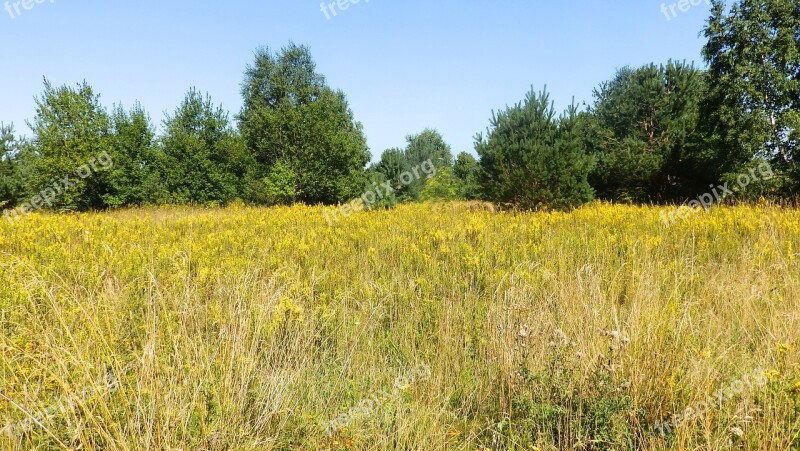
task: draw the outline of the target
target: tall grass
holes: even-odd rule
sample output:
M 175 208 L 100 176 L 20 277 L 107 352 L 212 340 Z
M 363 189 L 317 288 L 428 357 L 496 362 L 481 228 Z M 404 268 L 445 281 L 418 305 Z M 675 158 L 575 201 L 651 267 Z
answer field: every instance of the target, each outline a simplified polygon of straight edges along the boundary
M 0 425 L 1 449 L 251 449 L 465 450 L 582 449 L 788 449 L 800 446 L 800 261 L 800 211 L 767 206 L 720 208 L 665 227 L 656 208 L 593 204 L 571 213 L 498 213 L 463 204 L 426 204 L 355 214 L 330 227 L 318 207 L 207 210 L 176 208 L 73 215 L 31 215 L 15 226 L 0 223 Z M 765 383 L 751 385 L 662 435 L 655 426 L 745 376 L 763 372 Z M 328 435 L 326 426 L 374 395 L 380 400 Z M 396 384 L 396 379 L 422 363 L 430 368 L 430 377 Z

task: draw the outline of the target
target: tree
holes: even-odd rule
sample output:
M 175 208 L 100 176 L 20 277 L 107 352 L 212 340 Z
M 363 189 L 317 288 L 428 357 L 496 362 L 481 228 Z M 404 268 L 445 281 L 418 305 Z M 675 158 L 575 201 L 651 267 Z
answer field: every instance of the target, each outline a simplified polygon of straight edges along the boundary
M 392 208 L 397 205 L 398 201 L 397 192 L 394 188 L 390 189 L 386 189 L 386 184 L 388 181 L 391 187 L 391 181 L 382 172 L 378 171 L 376 167 L 372 167 L 367 170 L 367 181 L 362 191 L 366 194 L 367 201 L 365 204 L 374 198 L 375 202 L 369 203 L 368 208 L 374 209 L 377 208 Z M 375 194 L 373 196 L 367 193 Z
M 800 35 L 800 5 L 794 0 L 737 0 L 728 11 L 724 1 L 712 0 L 712 14 L 704 31 L 708 41 L 703 50 L 704 57 L 709 66 L 710 85 L 712 89 L 707 105 L 708 131 L 718 149 L 728 152 L 735 166 L 747 165 L 754 156 L 760 156 L 773 162 L 779 171 L 798 174 L 798 129 L 800 125 Z
M 167 198 L 160 200 L 175 203 L 186 203 L 212 205 L 224 204 L 236 198 L 240 189 L 240 183 L 247 164 L 246 155 L 239 136 L 230 124 L 227 112 L 220 107 L 215 107 L 207 94 L 205 97 L 192 87 L 174 114 L 164 120 L 165 133 L 161 141 L 163 152 L 157 163 L 161 177 L 164 181 Z
M 296 199 L 297 195 L 296 189 L 297 185 L 297 176 L 283 161 L 279 161 L 273 165 L 270 171 L 264 179 L 264 188 L 265 202 L 270 205 L 284 205 L 293 203 Z
M 446 166 L 437 170 L 436 175 L 427 180 L 420 192 L 419 199 L 423 201 L 430 201 L 434 200 L 439 201 L 456 200 L 462 198 L 461 191 L 461 185 L 459 180 L 454 174 L 452 168 Z
M 430 161 L 434 164 L 436 168 L 452 167 L 453 163 L 453 158 L 450 146 L 445 142 L 443 137 L 438 131 L 429 128 L 416 135 L 411 135 L 406 138 L 407 142 L 405 153 L 408 163 L 412 167 L 422 164 L 423 162 Z
M 290 45 L 274 55 L 267 48 L 259 49 L 255 56 L 255 63 L 247 68 L 242 90 L 244 105 L 237 118 L 244 141 L 256 164 L 255 179 L 256 186 L 252 191 L 263 189 L 266 178 L 276 165 L 282 165 L 279 172 L 291 174 L 295 185 L 292 190 L 293 200 L 314 204 L 343 202 L 359 195 L 365 181 L 364 169 L 370 158 L 361 124 L 355 121 L 344 94 L 328 87 L 323 76 L 317 73 L 315 64 L 307 47 Z
M 32 123 L 28 124 L 32 130 L 31 157 L 31 171 L 27 195 L 33 198 L 33 207 L 50 207 L 59 209 L 82 210 L 106 207 L 103 198 L 108 191 L 108 171 L 114 163 L 109 157 L 109 133 L 110 121 L 107 112 L 99 103 L 99 97 L 85 81 L 74 87 L 63 86 L 55 89 L 48 80 L 44 80 L 45 89 L 41 97 L 36 98 L 36 114 Z M 48 200 L 44 202 L 35 200 L 41 195 Z
M 408 172 L 411 168 L 404 150 L 399 148 L 393 148 L 387 150 L 382 153 L 380 160 L 375 167 L 374 170 L 382 175 L 381 179 L 381 183 L 388 182 L 394 187 L 396 200 L 403 201 L 413 200 L 408 186 L 399 183 L 402 174 Z
M 547 208 L 569 208 L 591 200 L 593 192 L 587 180 L 594 159 L 586 155 L 577 126 L 578 116 L 577 109 L 573 106 L 558 119 L 546 90 L 538 94 L 532 90 L 524 101 L 499 113 L 494 113 L 486 136 L 479 134 L 476 138 L 476 149 L 481 159 L 482 176 L 481 183 L 486 198 L 492 202 L 510 204 L 524 209 Z
M 432 166 L 438 175 L 440 169 L 452 169 L 453 159 L 450 146 L 444 140 L 440 133 L 432 129 L 425 129 L 422 133 L 406 136 L 407 145 L 405 149 L 394 148 L 384 151 L 379 162 L 374 169 L 381 173 L 396 189 L 396 195 L 399 200 L 406 201 L 419 200 L 420 192 L 429 180 L 427 177 L 417 177 L 421 167 Z M 403 174 L 414 174 L 409 183 L 398 183 L 403 178 Z M 444 180 L 444 175 L 439 179 Z
M 382 153 L 380 160 L 376 166 L 376 170 L 385 175 L 387 179 L 395 181 L 399 180 L 401 174 L 408 171 L 410 167 L 408 160 L 403 149 L 395 148 L 388 149 Z
M 598 163 L 589 180 L 601 198 L 641 202 L 670 200 L 685 195 L 693 195 L 719 179 L 723 166 L 718 162 L 715 154 L 709 151 L 699 125 L 701 103 L 705 94 L 705 84 L 702 72 L 690 65 L 670 61 L 666 66 L 647 65 L 636 69 L 622 68 L 611 81 L 603 83 L 594 92 L 595 102 L 582 127 L 587 135 L 586 144 L 590 154 L 596 156 Z
M 122 106 L 116 106 L 111 113 L 111 121 L 110 142 L 111 154 L 115 162 L 114 168 L 109 172 L 109 192 L 104 197 L 105 203 L 111 207 L 136 206 L 155 203 L 155 199 L 158 183 L 158 174 L 154 167 L 158 157 L 155 147 L 155 132 L 151 124 L 149 117 L 140 104 L 136 103 L 130 111 L 125 111 Z
M 459 196 L 465 199 L 472 200 L 480 198 L 480 164 L 472 155 L 466 152 L 461 152 L 456 159 L 453 168 L 453 173 L 458 180 L 459 186 Z
M 444 168 L 452 168 L 453 162 L 453 158 L 451 148 L 444 140 L 442 136 L 438 131 L 428 128 L 418 134 L 406 136 L 407 146 L 404 153 L 408 168 L 412 170 L 419 167 L 424 163 L 430 161 L 437 170 Z M 415 177 L 411 183 L 403 187 L 405 194 L 412 199 L 418 199 L 422 189 L 429 180 L 421 177 Z
M 18 163 L 18 144 L 15 137 L 13 124 L 7 126 L 0 122 L 0 208 L 14 207 L 19 200 L 21 185 L 19 178 Z

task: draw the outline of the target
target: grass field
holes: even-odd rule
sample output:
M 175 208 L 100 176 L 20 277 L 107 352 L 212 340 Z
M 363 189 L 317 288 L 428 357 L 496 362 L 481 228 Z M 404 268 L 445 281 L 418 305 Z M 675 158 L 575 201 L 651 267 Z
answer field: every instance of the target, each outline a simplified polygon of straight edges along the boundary
M 592 204 L 570 213 L 494 213 L 475 203 L 405 205 L 394 210 L 357 213 L 330 227 L 319 208 L 154 209 L 79 215 L 32 215 L 16 225 L 0 222 L 0 449 L 169 449 L 173 450 L 348 449 L 358 450 L 743 449 L 784 450 L 800 444 L 800 211 L 764 206 L 716 208 L 666 226 L 657 208 Z

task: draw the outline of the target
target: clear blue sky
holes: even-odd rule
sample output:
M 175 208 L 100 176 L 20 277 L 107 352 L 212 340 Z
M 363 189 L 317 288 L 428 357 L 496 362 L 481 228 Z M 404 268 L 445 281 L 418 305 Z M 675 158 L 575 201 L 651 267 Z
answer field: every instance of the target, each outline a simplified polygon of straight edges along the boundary
M 710 11 L 705 1 L 669 20 L 661 10 L 662 0 L 492 0 L 362 0 L 328 20 L 320 10 L 320 0 L 250 0 L 230 1 L 144 0 L 132 1 L 44 0 L 13 18 L 5 9 L 0 10 L 2 81 L 0 85 L 0 122 L 14 122 L 18 133 L 30 133 L 24 121 L 34 116 L 33 97 L 41 93 L 43 76 L 58 85 L 86 80 L 96 89 L 106 107 L 118 102 L 128 107 L 138 99 L 159 126 L 165 111 L 172 112 L 192 85 L 205 92 L 234 115 L 241 106 L 239 90 L 243 71 L 258 46 L 280 47 L 291 41 L 308 45 L 330 85 L 345 92 L 357 120 L 363 123 L 374 159 L 386 148 L 404 145 L 404 137 L 428 127 L 438 128 L 455 151 L 473 151 L 473 135 L 486 129 L 492 111 L 521 100 L 529 88 L 547 85 L 560 112 L 574 97 L 578 103 L 591 101 L 593 87 L 613 76 L 616 68 L 672 59 L 695 61 L 702 66 L 700 32 Z

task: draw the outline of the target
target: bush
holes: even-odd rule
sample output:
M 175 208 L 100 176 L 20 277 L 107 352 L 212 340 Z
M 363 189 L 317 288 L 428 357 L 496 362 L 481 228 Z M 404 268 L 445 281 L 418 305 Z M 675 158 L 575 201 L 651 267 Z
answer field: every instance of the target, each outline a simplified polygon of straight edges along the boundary
M 285 163 L 279 162 L 272 167 L 267 176 L 263 181 L 263 186 L 266 202 L 270 205 L 290 204 L 295 200 L 297 193 L 295 187 L 297 182 L 297 178 L 293 171 Z
M 433 178 L 428 179 L 420 192 L 419 199 L 423 201 L 440 200 L 455 200 L 461 198 L 459 179 L 454 175 L 453 170 L 448 167 L 441 167 Z

